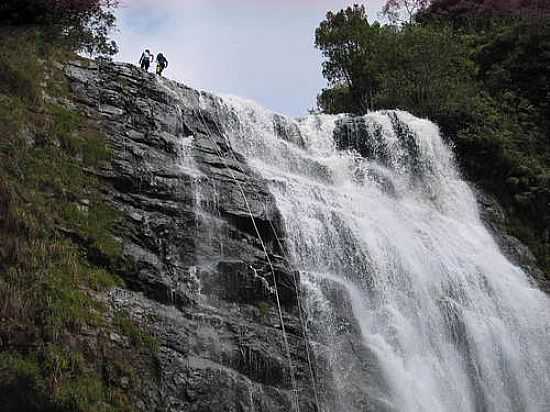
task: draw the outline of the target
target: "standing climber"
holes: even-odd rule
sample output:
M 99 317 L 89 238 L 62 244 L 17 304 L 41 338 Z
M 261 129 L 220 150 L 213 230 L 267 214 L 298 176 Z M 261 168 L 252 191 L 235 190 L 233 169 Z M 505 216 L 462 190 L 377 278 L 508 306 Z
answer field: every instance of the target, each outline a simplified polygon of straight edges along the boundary
M 139 62 L 141 66 L 141 69 L 148 71 L 150 66 L 150 63 L 153 61 L 154 57 L 152 53 L 151 53 L 149 49 L 146 49 L 142 54 L 140 59 Z
M 156 72 L 158 75 L 162 75 L 163 70 L 168 67 L 168 62 L 164 55 L 161 53 L 159 53 L 156 58 L 157 64 Z

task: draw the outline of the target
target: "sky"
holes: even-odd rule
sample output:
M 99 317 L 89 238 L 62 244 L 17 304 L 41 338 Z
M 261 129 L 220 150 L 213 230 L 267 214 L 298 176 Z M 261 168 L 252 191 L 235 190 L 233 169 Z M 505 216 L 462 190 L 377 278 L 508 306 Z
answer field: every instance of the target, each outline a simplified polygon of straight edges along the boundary
M 115 60 L 137 63 L 143 50 L 148 47 L 155 55 L 162 51 L 169 61 L 169 66 L 163 75 L 192 87 L 217 93 L 235 95 L 253 100 L 274 111 L 292 116 L 302 116 L 315 106 L 316 96 L 326 83 L 321 74 L 321 54 L 314 47 L 314 31 L 329 10 L 339 10 L 352 4 L 354 0 L 122 0 L 118 13 L 118 31 L 113 36 L 121 49 Z M 366 6 L 370 19 L 376 19 L 384 0 L 354 1 Z

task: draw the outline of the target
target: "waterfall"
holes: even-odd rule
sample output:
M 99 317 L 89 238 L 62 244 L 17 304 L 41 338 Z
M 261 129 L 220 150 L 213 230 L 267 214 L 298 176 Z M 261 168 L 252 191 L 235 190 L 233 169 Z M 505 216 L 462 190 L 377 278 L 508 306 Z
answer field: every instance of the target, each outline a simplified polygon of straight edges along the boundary
M 236 151 L 244 155 L 251 166 L 267 180 L 284 220 L 286 241 L 292 263 L 300 272 L 313 334 L 313 346 L 330 367 L 332 387 L 324 396 L 322 409 L 328 411 L 382 410 L 401 411 L 550 411 L 550 300 L 534 286 L 526 274 L 505 258 L 480 219 L 473 192 L 457 171 L 451 150 L 442 139 L 435 124 L 400 111 L 371 112 L 364 117 L 313 115 L 295 121 L 272 113 L 252 103 L 227 96 L 222 102 L 231 114 L 224 131 Z M 341 336 L 352 335 L 355 327 L 360 344 L 349 346 Z M 341 349 L 351 346 L 355 354 Z

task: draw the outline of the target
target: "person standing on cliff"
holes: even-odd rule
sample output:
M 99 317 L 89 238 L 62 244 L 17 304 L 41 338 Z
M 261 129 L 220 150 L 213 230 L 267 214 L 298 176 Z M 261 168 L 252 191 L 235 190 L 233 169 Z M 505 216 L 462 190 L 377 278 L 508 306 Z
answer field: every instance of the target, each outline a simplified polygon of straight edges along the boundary
M 163 70 L 168 67 L 168 62 L 164 55 L 161 53 L 159 53 L 156 58 L 157 64 L 156 72 L 158 75 L 162 75 Z
M 142 70 L 148 71 L 150 66 L 150 64 L 153 60 L 154 56 L 153 55 L 148 48 L 142 54 L 142 55 L 139 61 Z

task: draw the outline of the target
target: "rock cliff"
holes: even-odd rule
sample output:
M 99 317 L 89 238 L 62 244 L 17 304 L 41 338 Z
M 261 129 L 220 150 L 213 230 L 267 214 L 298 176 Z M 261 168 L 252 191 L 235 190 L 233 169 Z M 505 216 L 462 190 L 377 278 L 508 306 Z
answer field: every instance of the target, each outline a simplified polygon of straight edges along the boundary
M 319 397 L 328 410 L 385 410 L 384 402 L 363 397 L 360 387 L 374 382 L 378 367 L 374 357 L 363 345 L 345 287 L 326 281 L 321 287 L 332 302 L 338 302 L 333 324 L 339 325 L 326 342 L 323 333 L 305 319 L 302 304 L 315 299 L 302 290 L 298 272 L 288 262 L 281 217 L 267 184 L 232 146 L 224 133 L 225 127 L 238 121 L 218 97 L 142 71 L 130 65 L 99 61 L 74 61 L 64 68 L 72 90 L 71 105 L 99 127 L 108 138 L 112 156 L 108 166 L 95 172 L 105 183 L 105 197 L 120 213 L 116 235 L 123 246 L 122 262 L 107 262 L 126 282 L 128 289 L 114 289 L 105 299 L 112 308 L 125 311 L 158 339 L 157 366 L 159 379 L 148 382 L 138 406 L 144 411 L 316 411 Z M 353 148 L 368 158 L 370 147 L 359 146 L 361 130 L 350 116 L 336 130 L 336 142 L 343 148 Z M 532 273 L 537 273 L 532 255 L 515 239 L 503 234 L 496 237 L 505 253 Z M 487 225 L 498 235 L 501 231 L 499 206 L 480 193 L 478 197 Z M 274 116 L 274 129 L 278 137 L 302 145 L 300 133 L 282 117 Z M 342 374 L 355 385 L 333 390 Z M 323 345 L 337 347 L 332 358 L 323 358 Z M 388 388 L 375 388 L 382 395 Z
M 159 381 L 149 383 L 150 390 L 142 398 L 143 410 L 195 411 L 289 411 L 294 407 L 294 373 L 301 411 L 316 410 L 303 331 L 297 304 L 297 276 L 284 257 L 283 234 L 278 211 L 265 183 L 230 146 L 221 131 L 229 113 L 223 112 L 218 98 L 142 71 L 132 65 L 81 61 L 67 64 L 65 71 L 74 94 L 75 108 L 97 123 L 109 140 L 112 151 L 110 166 L 98 172 L 108 187 L 105 196 L 122 214 L 116 231 L 122 245 L 126 270 L 120 273 L 131 289 L 114 289 L 109 299 L 114 308 L 125 310 L 137 321 L 148 326 L 160 342 L 158 357 Z M 279 315 L 279 301 L 291 359 L 289 363 Z

